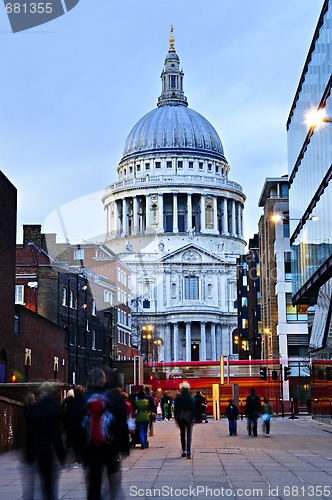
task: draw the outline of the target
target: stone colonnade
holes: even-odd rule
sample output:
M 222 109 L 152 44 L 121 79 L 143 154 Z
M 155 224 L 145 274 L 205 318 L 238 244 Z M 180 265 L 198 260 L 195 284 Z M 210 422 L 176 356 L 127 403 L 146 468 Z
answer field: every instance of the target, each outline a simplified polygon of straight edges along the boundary
M 235 199 L 222 196 L 210 195 L 198 193 L 153 193 L 121 198 L 106 205 L 107 217 L 107 231 L 109 237 L 125 237 L 129 235 L 135 235 L 146 234 L 151 229 L 156 230 L 160 233 L 180 233 L 194 231 L 199 233 L 214 234 L 243 238 L 243 202 Z
M 216 322 L 206 321 L 180 321 L 182 322 L 171 321 L 157 327 L 163 343 L 160 349 L 159 356 L 159 361 L 163 361 L 167 362 L 174 361 L 195 361 L 218 360 L 221 354 L 226 355 L 231 354 L 229 341 L 230 329 L 228 325 L 223 325 Z

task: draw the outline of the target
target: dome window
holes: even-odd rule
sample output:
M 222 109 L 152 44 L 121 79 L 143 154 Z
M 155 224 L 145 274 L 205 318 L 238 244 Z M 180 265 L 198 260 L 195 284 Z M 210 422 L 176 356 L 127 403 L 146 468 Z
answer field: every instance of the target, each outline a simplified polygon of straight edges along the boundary
M 178 161 L 177 165 L 178 167 L 178 168 L 182 169 L 183 167 L 183 161 Z
M 217 164 L 215 168 L 216 169 L 216 173 L 219 173 L 219 167 Z
M 167 165 L 166 163 L 167 167 L 168 168 L 172 168 L 172 161 L 167 161 Z
M 208 165 L 208 172 L 212 172 L 212 165 L 210 162 Z
M 161 162 L 160 161 L 156 161 L 155 163 L 155 167 L 156 169 L 159 168 L 157 169 L 161 168 Z
M 203 166 L 204 166 L 203 162 L 199 162 L 199 170 L 203 170 Z
M 140 164 L 137 164 L 136 167 L 136 171 L 139 172 L 140 172 L 141 168 L 140 169 Z
M 146 172 L 148 170 L 150 170 L 150 163 L 145 163 L 145 168 Z
M 194 168 L 194 162 L 193 161 L 189 161 L 189 168 L 192 169 Z

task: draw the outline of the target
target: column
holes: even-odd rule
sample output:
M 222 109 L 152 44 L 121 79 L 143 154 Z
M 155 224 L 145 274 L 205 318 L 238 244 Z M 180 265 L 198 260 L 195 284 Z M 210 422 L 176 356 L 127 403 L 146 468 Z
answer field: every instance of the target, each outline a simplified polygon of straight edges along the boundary
M 159 232 L 164 232 L 164 226 L 163 207 L 163 194 L 159 194 L 158 197 L 159 216 Z
M 222 229 L 222 233 L 226 235 L 230 234 L 229 233 L 228 224 L 228 209 L 227 198 L 223 198 L 223 212 Z
M 147 195 L 145 197 L 145 205 L 146 203 L 145 210 L 145 223 L 146 229 L 145 227 L 145 232 L 148 233 L 150 232 L 151 221 L 150 216 L 150 197 L 151 196 Z
M 114 201 L 113 205 L 114 207 L 114 218 L 113 222 L 114 226 L 114 236 L 119 236 L 119 216 L 118 205 L 117 201 Z
M 200 360 L 202 361 L 206 361 L 206 322 L 201 322 L 200 327 L 200 334 L 201 338 L 200 349 Z
M 235 222 L 235 200 L 232 200 L 231 211 L 231 235 L 234 236 L 236 235 Z
M 191 361 L 191 325 L 190 321 L 185 323 L 186 327 L 186 361 Z
M 173 337 L 174 355 L 174 362 L 178 361 L 178 354 L 179 338 L 178 323 L 173 323 Z
M 238 204 L 240 205 L 240 219 L 241 237 L 243 237 L 244 233 L 244 227 L 243 223 L 244 225 L 243 216 L 243 207 L 242 203 Z
M 178 233 L 178 203 L 177 193 L 173 194 L 173 233 Z
M 191 229 L 192 227 L 192 196 L 193 195 L 189 194 L 187 196 L 187 231 Z
M 127 200 L 125 197 L 122 201 L 122 236 L 126 236 L 128 233 L 128 226 L 127 207 Z
M 168 362 L 172 361 L 171 350 L 171 327 L 170 323 L 167 323 L 165 326 L 165 339 L 164 343 L 165 347 L 165 357 L 164 361 L 168 361 Z
M 138 213 L 138 201 L 136 196 L 134 196 L 133 199 L 133 234 L 135 235 L 139 233 Z
M 201 200 L 201 211 L 200 215 L 201 219 L 200 224 L 200 231 L 201 233 L 205 233 L 205 199 L 205 195 L 201 195 L 200 202 Z
M 160 353 L 159 362 L 166 360 L 165 359 L 165 324 L 161 324 L 160 327 L 160 337 L 162 341 L 162 345 L 161 343 L 160 348 L 159 355 Z
M 215 323 L 211 323 L 211 352 L 212 360 L 216 360 L 217 359 L 216 348 L 216 327 Z
M 217 196 L 216 196 L 214 197 L 213 198 L 213 215 L 214 223 L 213 221 L 214 227 L 214 233 L 218 233 L 218 226 L 217 209 Z

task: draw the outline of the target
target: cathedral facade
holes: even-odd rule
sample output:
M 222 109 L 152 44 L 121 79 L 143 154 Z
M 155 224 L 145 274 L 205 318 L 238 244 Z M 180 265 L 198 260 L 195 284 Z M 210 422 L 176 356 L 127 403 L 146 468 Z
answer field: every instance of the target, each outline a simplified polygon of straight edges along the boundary
M 141 118 L 128 135 L 121 160 L 118 166 L 118 181 L 106 188 L 103 200 L 107 223 L 107 244 L 131 269 L 131 324 L 134 343 L 140 345 L 145 332 L 150 330 L 145 351 L 149 361 L 193 361 L 218 360 L 219 355 L 232 355 L 233 335 L 237 325 L 236 297 L 237 293 L 236 270 L 236 258 L 245 252 L 243 232 L 243 211 L 245 199 L 241 185 L 228 179 L 230 168 L 225 157 L 221 141 L 215 129 L 202 115 L 189 108 L 183 88 L 184 74 L 180 68 L 180 61 L 175 49 L 173 34 L 171 30 L 170 44 L 161 76 L 162 90 L 156 108 Z

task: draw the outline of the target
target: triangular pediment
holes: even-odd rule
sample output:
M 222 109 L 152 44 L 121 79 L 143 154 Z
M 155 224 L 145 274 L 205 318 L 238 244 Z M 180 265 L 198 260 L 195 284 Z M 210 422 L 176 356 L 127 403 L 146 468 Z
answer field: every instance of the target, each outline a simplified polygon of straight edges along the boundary
M 221 264 L 226 262 L 223 258 L 211 252 L 196 245 L 192 244 L 188 244 L 172 252 L 171 252 L 159 259 L 159 262 L 167 264 L 174 263 L 181 264 L 179 263 L 198 264 L 206 264 L 211 263 L 215 264 L 219 263 Z

